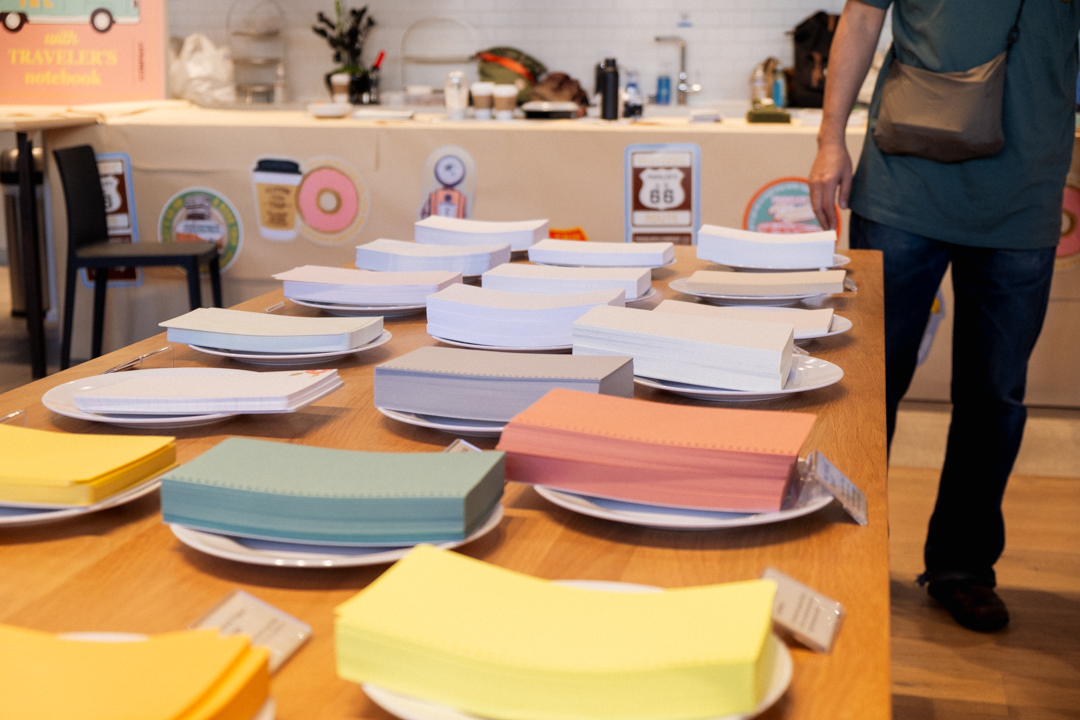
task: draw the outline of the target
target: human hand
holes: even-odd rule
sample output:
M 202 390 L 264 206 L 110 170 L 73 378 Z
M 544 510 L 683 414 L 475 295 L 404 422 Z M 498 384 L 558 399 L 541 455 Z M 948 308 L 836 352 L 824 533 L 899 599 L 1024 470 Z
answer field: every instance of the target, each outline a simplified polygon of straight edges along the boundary
M 839 207 L 847 209 L 851 186 L 852 174 L 852 161 L 844 143 L 841 141 L 821 143 L 812 166 L 809 179 L 810 196 L 812 209 L 823 230 L 834 230 L 839 226 L 835 204 L 839 190 Z

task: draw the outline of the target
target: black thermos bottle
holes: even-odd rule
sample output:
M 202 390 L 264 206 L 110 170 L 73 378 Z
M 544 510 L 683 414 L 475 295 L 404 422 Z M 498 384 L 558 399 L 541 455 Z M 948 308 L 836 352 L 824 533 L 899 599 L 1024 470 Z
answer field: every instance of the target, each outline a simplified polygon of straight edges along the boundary
M 601 117 L 606 120 L 616 120 L 619 116 L 619 75 L 616 60 L 612 58 L 606 58 L 602 66 L 602 83 L 600 89 L 602 98 L 601 105 Z

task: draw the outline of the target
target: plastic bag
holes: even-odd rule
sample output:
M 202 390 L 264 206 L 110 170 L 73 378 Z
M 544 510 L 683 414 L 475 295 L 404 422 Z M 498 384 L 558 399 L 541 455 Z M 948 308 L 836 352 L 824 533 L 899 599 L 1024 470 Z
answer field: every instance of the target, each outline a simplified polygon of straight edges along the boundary
M 169 75 L 173 96 L 187 99 L 200 105 L 218 105 L 236 103 L 236 94 L 233 65 L 228 47 L 217 48 L 207 36 L 195 33 L 186 38 L 176 59 L 171 65 Z

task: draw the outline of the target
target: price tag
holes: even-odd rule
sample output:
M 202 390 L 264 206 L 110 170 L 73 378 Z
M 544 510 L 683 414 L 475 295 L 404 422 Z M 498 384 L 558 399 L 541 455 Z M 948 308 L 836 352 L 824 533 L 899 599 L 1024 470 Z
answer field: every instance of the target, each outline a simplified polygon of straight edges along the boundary
M 823 595 L 770 566 L 762 574 L 763 578 L 773 580 L 777 585 L 772 617 L 774 624 L 785 630 L 807 647 L 818 652 L 826 653 L 830 651 L 844 616 L 844 609 L 841 604 Z
M 865 494 L 856 486 L 822 454 L 818 451 L 814 451 L 809 454 L 807 474 L 814 479 L 838 499 L 843 507 L 859 525 L 864 526 L 868 525 L 868 514 Z
M 270 652 L 269 667 L 272 674 L 307 641 L 312 632 L 311 627 L 269 604 L 242 590 L 236 590 L 227 596 L 191 625 L 190 629 L 217 628 L 223 635 L 240 634 L 247 635 L 253 644 L 267 648 Z
M 700 223 L 700 147 L 695 144 L 637 144 L 627 146 L 624 157 L 625 173 L 625 242 L 671 242 L 678 245 L 696 245 L 696 233 Z

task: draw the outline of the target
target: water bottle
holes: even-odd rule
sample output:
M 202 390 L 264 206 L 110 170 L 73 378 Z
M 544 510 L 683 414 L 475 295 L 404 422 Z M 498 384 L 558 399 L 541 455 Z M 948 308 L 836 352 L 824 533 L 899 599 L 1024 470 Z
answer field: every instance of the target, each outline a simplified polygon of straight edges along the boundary
M 620 93 L 618 69 L 615 58 L 608 58 L 604 60 L 601 90 L 601 118 L 607 120 L 617 120 L 619 115 L 619 99 Z
M 671 90 L 671 77 L 666 75 L 660 75 L 657 80 L 656 105 L 666 105 L 670 104 Z

